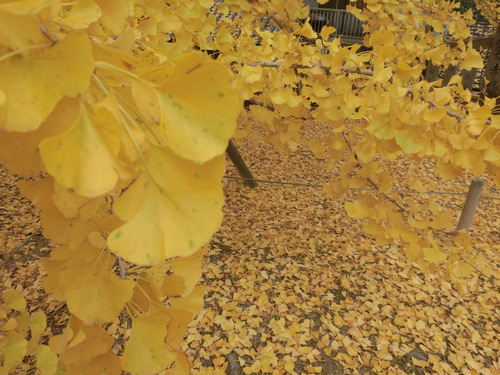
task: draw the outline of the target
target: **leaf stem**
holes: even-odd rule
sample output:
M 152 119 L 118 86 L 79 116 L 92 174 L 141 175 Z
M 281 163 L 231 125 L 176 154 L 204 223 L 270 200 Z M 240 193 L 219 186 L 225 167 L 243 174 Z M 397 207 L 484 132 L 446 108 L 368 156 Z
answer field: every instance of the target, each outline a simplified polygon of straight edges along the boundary
M 46 44 L 37 44 L 25 48 L 23 49 L 19 49 L 6 54 L 0 57 L 0 63 L 3 61 L 8 59 L 14 56 L 31 50 L 49 46 Z

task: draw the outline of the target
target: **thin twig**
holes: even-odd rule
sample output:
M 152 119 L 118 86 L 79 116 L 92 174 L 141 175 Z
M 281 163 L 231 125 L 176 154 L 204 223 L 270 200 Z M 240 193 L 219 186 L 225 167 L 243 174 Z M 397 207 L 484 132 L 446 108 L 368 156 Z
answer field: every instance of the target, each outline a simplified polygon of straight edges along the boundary
M 283 63 L 275 61 L 262 61 L 258 62 L 248 63 L 249 66 L 253 66 L 270 67 L 277 68 L 282 67 Z M 369 76 L 373 76 L 373 71 L 364 69 L 345 67 L 341 67 L 340 70 L 344 72 L 353 73 L 357 73 Z M 296 63 L 289 66 L 289 68 L 296 69 L 310 69 L 314 67 L 319 66 L 326 71 L 331 69 L 325 66 L 320 63 L 313 63 L 309 65 L 305 65 Z
M 277 15 L 273 15 L 269 17 L 275 22 L 279 29 L 286 29 L 284 25 L 276 16 Z
M 118 263 L 120 270 L 120 275 L 121 279 L 125 279 L 127 275 L 126 269 L 125 269 L 122 258 L 120 257 L 118 257 Z
M 41 226 L 37 228 L 36 228 L 34 232 L 29 236 L 19 245 L 0 263 L 0 267 L 1 267 L 5 264 L 19 251 L 37 235 L 41 230 Z
M 247 100 L 252 104 L 264 107 L 271 111 L 273 111 L 276 109 L 271 104 L 267 104 L 267 105 L 261 101 L 255 98 L 251 98 L 251 99 Z
M 357 162 L 360 167 L 363 167 L 363 165 L 348 139 L 346 134 L 343 130 L 342 134 L 345 141 L 348 147 L 353 154 Z M 386 199 L 387 199 L 397 206 L 402 212 L 404 212 L 408 213 L 408 211 L 385 193 L 382 193 Z M 375 188 L 379 191 L 379 188 L 377 184 L 369 177 L 367 177 L 367 181 Z

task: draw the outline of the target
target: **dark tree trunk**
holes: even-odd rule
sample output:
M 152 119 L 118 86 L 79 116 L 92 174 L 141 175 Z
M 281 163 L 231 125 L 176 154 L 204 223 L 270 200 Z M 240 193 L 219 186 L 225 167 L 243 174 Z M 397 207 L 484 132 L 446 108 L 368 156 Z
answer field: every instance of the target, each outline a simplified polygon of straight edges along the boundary
M 486 93 L 488 97 L 500 97 L 500 26 L 498 26 L 492 43 L 489 57 L 487 61 L 486 70 L 486 79 L 490 81 L 486 88 Z
M 254 188 L 257 186 L 257 182 L 255 181 L 253 176 L 249 168 L 248 168 L 233 142 L 230 139 L 226 152 L 237 169 L 241 177 L 245 179 L 245 184 L 250 187 Z

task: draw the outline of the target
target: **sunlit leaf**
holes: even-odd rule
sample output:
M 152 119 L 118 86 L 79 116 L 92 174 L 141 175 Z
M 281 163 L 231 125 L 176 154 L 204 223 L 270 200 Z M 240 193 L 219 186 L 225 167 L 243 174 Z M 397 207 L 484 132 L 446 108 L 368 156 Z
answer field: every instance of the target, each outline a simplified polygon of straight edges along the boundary
M 49 115 L 59 101 L 65 96 L 74 95 L 83 91 L 88 87 L 93 67 L 90 44 L 87 33 L 76 32 L 69 35 L 62 41 L 36 57 L 26 57 L 17 55 L 0 64 L 0 86 L 6 95 L 6 101 L 0 108 L 0 128 L 9 131 L 18 131 L 23 132 L 35 130 Z
M 221 209 L 223 201 L 220 180 L 224 171 L 224 161 L 222 156 L 202 165 L 178 158 L 166 148 L 152 148 L 148 163 L 149 178 L 145 175 L 136 182 L 137 188 L 128 190 L 122 197 L 122 204 L 118 201 L 116 207 L 117 214 L 129 222 L 111 233 L 108 239 L 108 245 L 115 254 L 131 262 L 150 265 L 158 264 L 167 258 L 178 256 L 188 256 L 194 253 L 205 244 L 219 225 L 222 217 Z M 138 200 L 140 209 L 132 219 L 128 213 L 130 201 L 136 208 Z
M 243 105 L 231 86 L 229 71 L 219 63 L 208 59 L 201 53 L 188 53 L 178 61 L 172 74 L 166 82 L 157 90 L 162 112 L 162 132 L 159 136 L 164 137 L 166 145 L 179 156 L 193 161 L 197 163 L 203 163 L 223 153 L 227 146 L 227 142 L 232 135 L 236 127 L 236 119 Z
M 119 138 L 121 134 L 115 119 L 108 114 L 106 121 L 102 121 L 98 116 L 92 116 L 82 107 L 79 117 L 70 129 L 60 135 L 45 139 L 40 144 L 40 152 L 47 170 L 60 185 L 74 190 L 78 194 L 89 197 L 95 197 L 113 189 L 118 180 L 120 166 L 116 158 L 118 154 L 120 145 Z

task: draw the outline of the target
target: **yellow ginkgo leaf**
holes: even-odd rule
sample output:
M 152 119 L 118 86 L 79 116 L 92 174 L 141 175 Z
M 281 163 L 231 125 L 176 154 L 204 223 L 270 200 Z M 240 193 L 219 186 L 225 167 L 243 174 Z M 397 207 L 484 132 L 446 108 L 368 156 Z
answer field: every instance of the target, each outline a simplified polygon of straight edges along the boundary
M 445 229 L 452 226 L 453 224 L 453 219 L 452 215 L 448 212 L 443 210 L 444 211 L 442 211 L 435 215 L 434 219 L 431 223 L 430 226 L 435 229 L 440 230 Z
M 462 172 L 462 170 L 448 162 L 443 164 L 438 164 L 436 168 L 441 178 L 446 179 L 453 179 L 459 177 Z
M 61 17 L 57 18 L 57 21 L 74 29 L 84 29 L 88 27 L 90 23 L 97 21 L 101 15 L 101 10 L 98 4 L 93 0 L 78 0 L 73 3 L 72 7 L 69 12 L 65 17 Z
M 51 4 L 51 0 L 25 0 L 23 1 L 16 1 L 8 2 L 0 4 L 0 10 L 8 12 L 12 14 L 18 15 L 22 15 L 35 14 L 39 12 Z
M 10 331 L 3 335 L 2 350 L 3 364 L 0 368 L 0 373 L 5 374 L 5 375 L 9 374 L 11 369 L 21 363 L 26 353 L 27 341 L 22 334 L 14 331 Z
M 470 70 L 474 68 L 481 69 L 484 67 L 484 63 L 483 58 L 479 52 L 472 48 L 468 48 L 466 52 L 466 54 L 462 62 L 461 63 L 461 68 L 465 70 Z
M 126 344 L 122 359 L 123 370 L 130 372 L 133 375 L 151 375 L 159 373 L 173 363 L 176 358 L 176 354 L 166 348 L 165 341 L 167 334 L 167 329 L 170 319 L 168 314 L 162 312 L 158 312 L 134 319 L 133 318 L 131 333 L 129 340 Z
M 64 96 L 77 94 L 88 87 L 93 67 L 93 63 L 90 44 L 87 33 L 82 32 L 76 32 L 70 34 L 64 39 L 46 52 L 35 57 L 17 55 L 12 57 L 0 65 L 0 85 L 6 96 L 5 104 L 0 107 L 0 128 L 9 131 L 25 132 L 35 130 L 48 116 L 53 110 L 56 105 Z
M 474 271 L 474 267 L 468 263 L 462 260 L 459 260 L 456 265 L 452 266 L 452 271 L 455 276 L 460 277 L 465 277 L 469 275 Z
M 51 351 L 49 347 L 45 345 L 40 345 L 36 351 L 36 366 L 42 375 L 55 375 L 57 370 L 58 366 L 59 359 L 55 353 Z
M 126 303 L 131 299 L 133 290 L 135 284 L 132 280 L 126 279 L 122 279 L 118 276 L 111 273 L 105 269 L 101 269 L 102 271 L 88 278 L 86 282 L 78 288 L 70 290 L 66 294 L 68 309 L 86 324 L 91 325 L 95 325 L 113 321 L 118 315 Z
M 203 300 L 205 292 L 205 287 L 201 286 L 196 286 L 193 290 L 188 296 L 177 298 L 171 300 L 171 307 L 174 309 L 184 310 L 187 312 L 191 312 L 192 316 L 196 316 L 200 312 L 203 307 Z
M 379 115 L 381 116 L 376 116 L 372 119 L 370 127 L 372 131 L 374 136 L 378 138 L 387 140 L 388 139 L 393 139 L 396 133 L 391 125 L 390 118 L 385 116 Z
M 37 347 L 39 343 L 39 339 L 45 331 L 46 327 L 46 323 L 47 321 L 45 313 L 40 310 L 31 315 L 29 325 L 30 330 L 31 334 L 31 338 L 28 344 L 28 351 L 33 352 Z
M 348 215 L 352 218 L 357 218 L 361 219 L 370 217 L 373 215 L 373 211 L 371 208 L 364 204 L 359 201 L 356 201 L 352 202 L 345 202 L 344 206 L 345 206 Z
M 88 365 L 97 357 L 109 351 L 113 343 L 113 339 L 107 331 L 103 327 L 85 326 L 78 327 L 81 328 L 73 331 L 73 335 L 61 354 L 61 358 L 65 364 L 84 365 Z M 49 343 L 53 340 L 51 339 Z
M 26 303 L 24 298 L 19 290 L 9 289 L 7 290 L 6 290 L 2 293 L 2 297 L 5 302 L 6 306 L 6 308 L 12 309 L 18 311 L 23 311 L 26 307 Z
M 302 36 L 308 38 L 316 38 L 317 36 L 316 32 L 313 30 L 310 24 L 311 23 L 305 23 L 302 27 L 295 30 L 294 30 L 293 34 Z
M 38 151 L 38 145 L 42 139 L 64 132 L 75 121 L 78 116 L 79 110 L 76 100 L 70 99 L 62 99 L 48 118 L 40 127 L 34 131 L 28 132 L 11 132 L 0 130 L 0 163 L 7 167 L 9 171 L 15 174 L 26 177 L 32 177 L 39 176 L 41 172 L 45 172 L 45 167 Z M 17 156 L 21 154 L 22 158 Z
M 432 248 L 423 248 L 423 252 L 425 259 L 431 262 L 439 263 L 444 261 L 447 257 L 447 253 L 443 252 L 439 248 L 435 247 L 430 247 Z
M 169 263 L 174 274 L 181 276 L 184 280 L 186 289 L 183 295 L 184 296 L 191 293 L 197 284 L 200 279 L 202 275 L 202 263 L 203 259 L 207 252 L 206 250 L 202 249 L 189 257 L 183 258 L 178 258 L 171 261 Z
M 416 191 L 420 193 L 425 193 L 427 190 L 427 188 L 420 179 L 416 178 L 414 178 L 409 181 L 409 185 L 411 189 Z
M 130 6 L 129 2 L 121 0 L 96 0 L 101 10 L 101 16 L 99 20 L 102 25 L 108 28 L 116 35 L 120 35 L 124 27 L 127 23 L 128 15 L 130 10 Z
M 79 375 L 104 374 L 109 375 L 120 375 L 123 373 L 120 358 L 112 351 L 110 350 L 105 353 L 94 357 L 86 363 L 80 364 L 72 364 L 66 367 L 66 374 Z
M 444 108 L 440 108 L 436 109 L 428 109 L 424 111 L 423 117 L 425 121 L 433 122 L 439 122 L 446 114 L 446 109 Z
M 422 146 L 421 146 L 413 141 L 412 137 L 401 132 L 397 131 L 395 131 L 395 139 L 397 143 L 406 154 L 412 154 L 418 152 L 422 149 Z
M 96 115 L 91 117 L 82 106 L 80 116 L 70 129 L 59 135 L 45 139 L 40 144 L 40 153 L 47 170 L 60 185 L 74 190 L 77 194 L 88 197 L 95 197 L 109 191 L 114 188 L 118 180 L 120 167 L 116 159 L 120 146 L 120 130 L 116 121 L 107 110 L 102 109 L 98 111 Z
M 235 91 L 231 87 L 230 72 L 221 63 L 208 59 L 204 54 L 193 52 L 185 55 L 178 61 L 171 76 L 163 85 L 156 90 L 162 111 L 162 130 L 166 145 L 181 158 L 188 159 L 200 164 L 211 159 L 225 151 L 229 139 L 235 131 L 237 118 L 242 108 L 242 104 Z
M 40 32 L 40 17 L 36 14 L 16 14 L 10 11 L 13 9 L 5 9 L 0 9 L 0 46 L 4 46 L 12 50 L 20 50 L 38 45 L 45 45 L 50 46 L 50 42 L 44 34 Z M 25 2 L 21 1 L 17 1 L 14 3 L 1 3 L 5 7 L 8 5 L 17 5 Z
M 222 217 L 221 211 L 223 198 L 220 181 L 224 172 L 224 156 L 218 157 L 202 165 L 179 158 L 166 148 L 152 147 L 147 166 L 149 176 L 144 175 L 131 186 L 116 203 L 115 210 L 119 217 L 128 222 L 111 233 L 108 238 L 108 246 L 117 255 L 133 263 L 147 265 L 159 264 L 167 258 L 178 256 L 188 256 L 194 253 L 209 240 L 220 224 Z
M 424 256 L 423 250 L 421 244 L 417 242 L 413 242 L 406 246 L 404 250 L 406 255 L 410 261 L 415 261 L 423 258 Z

